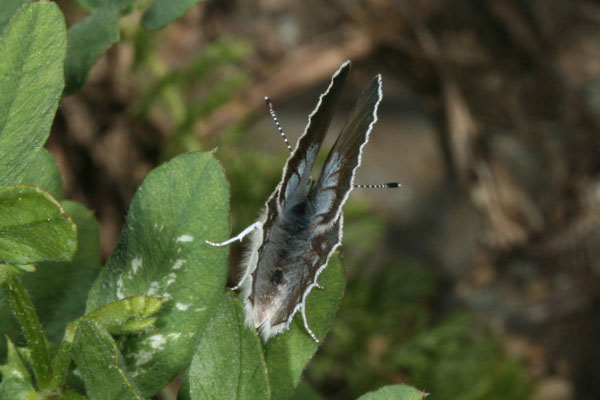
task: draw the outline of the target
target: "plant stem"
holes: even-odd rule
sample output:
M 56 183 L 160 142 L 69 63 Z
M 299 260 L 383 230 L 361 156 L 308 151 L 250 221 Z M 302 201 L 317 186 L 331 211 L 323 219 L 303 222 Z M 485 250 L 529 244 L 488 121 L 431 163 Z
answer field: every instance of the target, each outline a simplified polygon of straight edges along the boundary
M 51 390 L 59 390 L 64 383 L 69 367 L 71 360 L 71 352 L 73 344 L 75 330 L 77 325 L 77 320 L 67 326 L 64 337 L 52 362 L 52 376 L 48 388 Z
M 50 355 L 47 341 L 45 337 L 38 317 L 32 302 L 28 294 L 18 278 L 14 276 L 5 280 L 2 286 L 5 292 L 12 310 L 14 314 L 21 326 L 31 352 L 33 368 L 38 389 L 45 388 L 49 382 L 50 376 Z

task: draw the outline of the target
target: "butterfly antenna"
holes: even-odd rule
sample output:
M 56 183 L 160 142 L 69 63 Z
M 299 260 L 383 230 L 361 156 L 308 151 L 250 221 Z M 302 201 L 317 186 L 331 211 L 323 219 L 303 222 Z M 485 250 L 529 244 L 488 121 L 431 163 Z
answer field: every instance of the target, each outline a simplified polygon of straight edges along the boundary
M 293 151 L 291 146 L 279 122 L 275 112 L 274 109 L 273 105 L 269 97 L 265 97 L 265 101 L 267 104 L 270 113 L 287 147 L 291 154 L 292 150 Z
M 354 184 L 353 186 L 354 188 L 367 189 L 381 189 L 398 188 L 402 185 L 401 184 L 397 182 L 390 182 L 392 183 L 378 184 Z

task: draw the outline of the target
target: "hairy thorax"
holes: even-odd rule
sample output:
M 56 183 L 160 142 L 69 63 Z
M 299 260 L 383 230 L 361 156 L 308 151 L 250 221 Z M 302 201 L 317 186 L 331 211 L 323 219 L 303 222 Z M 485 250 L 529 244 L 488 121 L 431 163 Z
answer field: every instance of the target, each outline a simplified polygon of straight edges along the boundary
M 284 322 L 292 312 L 294 307 L 299 303 L 303 294 L 301 288 L 305 287 L 310 278 L 310 270 L 309 266 L 314 260 L 312 245 L 311 208 L 307 201 L 293 207 L 285 213 L 277 217 L 259 249 L 259 262 L 255 271 L 252 293 L 261 293 L 256 297 L 250 299 L 255 308 L 255 325 L 259 326 L 268 319 L 272 325 Z

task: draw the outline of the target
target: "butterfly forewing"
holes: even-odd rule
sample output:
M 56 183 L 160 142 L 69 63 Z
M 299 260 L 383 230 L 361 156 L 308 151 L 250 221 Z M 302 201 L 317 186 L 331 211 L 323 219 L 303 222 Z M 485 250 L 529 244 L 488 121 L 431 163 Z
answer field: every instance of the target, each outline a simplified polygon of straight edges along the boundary
M 381 78 L 378 74 L 371 82 L 359 98 L 352 111 L 351 116 L 343 127 L 327 158 L 320 176 L 310 195 L 315 211 L 316 222 L 323 230 L 330 226 L 337 221 L 341 213 L 341 209 L 352 187 L 356 168 L 360 165 L 362 149 L 368 140 L 372 127 L 377 120 L 377 108 L 382 98 L 381 85 Z
M 316 108 L 310 116 L 304 133 L 300 138 L 292 154 L 286 163 L 281 184 L 278 195 L 278 204 L 282 207 L 292 207 L 299 202 L 304 200 L 306 196 L 310 179 L 310 173 L 331 122 L 334 107 L 340 95 L 350 69 L 350 62 L 344 62 L 333 76 L 330 84 L 326 92 L 322 94 Z

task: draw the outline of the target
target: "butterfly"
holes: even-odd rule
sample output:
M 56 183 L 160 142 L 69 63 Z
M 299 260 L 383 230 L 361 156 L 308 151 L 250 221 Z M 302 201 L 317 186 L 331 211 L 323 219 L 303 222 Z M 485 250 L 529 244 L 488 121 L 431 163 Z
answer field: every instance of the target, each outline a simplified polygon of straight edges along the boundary
M 362 150 L 377 119 L 377 110 L 382 98 L 382 83 L 381 74 L 376 76 L 359 97 L 350 115 L 331 150 L 317 179 L 312 178 L 311 171 L 330 125 L 335 105 L 339 98 L 350 69 L 350 61 L 346 61 L 335 72 L 327 89 L 320 97 L 316 107 L 309 116 L 307 125 L 285 165 L 281 181 L 267 200 L 264 212 L 259 220 L 245 229 L 238 235 L 222 243 L 206 242 L 214 246 L 223 246 L 250 236 L 248 253 L 243 261 L 244 273 L 235 289 L 240 289 L 246 313 L 246 325 L 259 329 L 264 341 L 288 329 L 296 313 L 301 313 L 305 329 L 315 342 L 320 342 L 308 325 L 306 314 L 306 298 L 313 288 L 322 288 L 317 281 L 319 275 L 325 268 L 331 255 L 341 243 L 343 222 L 342 208 L 354 186 L 354 178 L 355 172 L 361 161 Z M 375 187 L 399 187 L 394 183 L 380 185 L 368 185 Z M 281 133 L 285 137 L 271 108 L 272 114 Z

